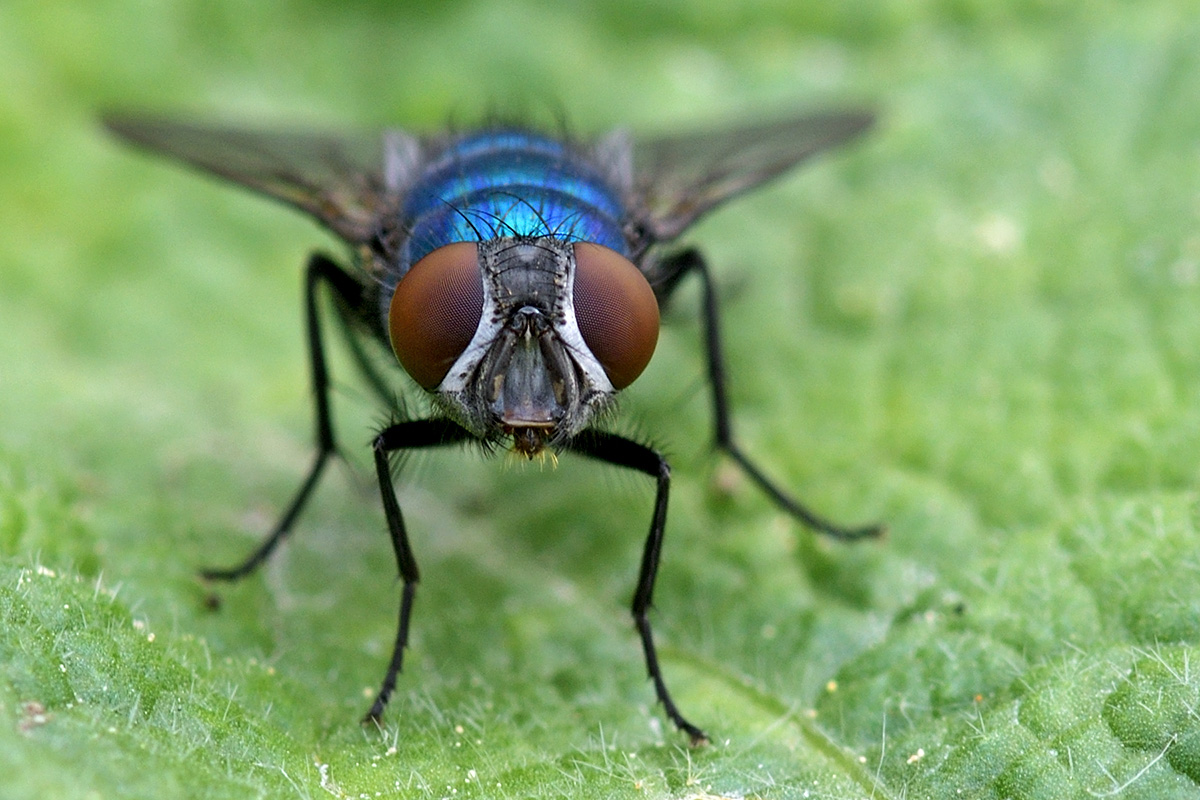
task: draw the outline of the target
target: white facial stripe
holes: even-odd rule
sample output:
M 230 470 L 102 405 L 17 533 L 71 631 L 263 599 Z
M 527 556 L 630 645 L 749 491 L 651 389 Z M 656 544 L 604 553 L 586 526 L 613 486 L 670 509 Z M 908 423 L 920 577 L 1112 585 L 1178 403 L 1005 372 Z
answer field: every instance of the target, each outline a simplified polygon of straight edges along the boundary
M 580 367 L 590 388 L 608 394 L 615 393 L 615 389 L 602 366 L 598 361 L 584 340 L 578 326 L 574 303 L 574 287 L 577 268 L 573 246 L 567 243 L 565 255 L 566 279 L 564 295 L 556 300 L 560 314 L 554 317 L 555 331 L 572 357 Z
M 465 391 L 469 379 L 492 344 L 499 335 L 503 325 L 494 295 L 492 283 L 485 275 L 483 282 L 483 302 L 481 318 L 474 335 L 467 347 L 453 365 L 435 391 L 446 394 L 460 394 Z

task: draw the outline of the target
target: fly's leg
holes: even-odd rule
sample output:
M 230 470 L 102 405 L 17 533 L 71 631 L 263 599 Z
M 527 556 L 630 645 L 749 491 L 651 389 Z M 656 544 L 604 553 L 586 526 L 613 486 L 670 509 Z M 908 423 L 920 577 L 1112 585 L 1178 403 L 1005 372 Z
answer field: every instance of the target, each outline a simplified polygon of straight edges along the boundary
M 306 269 L 304 302 L 309 356 L 314 398 L 317 453 L 305 479 L 276 525 L 255 550 L 241 564 L 225 569 L 203 569 L 200 574 L 206 580 L 234 581 L 246 576 L 264 562 L 288 535 L 316 486 L 330 457 L 338 451 L 332 425 L 329 398 L 329 378 L 324 353 L 321 325 L 317 300 L 317 289 L 320 284 L 328 286 L 336 296 L 338 309 L 355 308 L 362 305 L 364 288 L 361 282 L 327 257 L 315 252 L 309 259 Z
M 668 690 L 659 665 L 647 613 L 652 604 L 652 596 L 661 555 L 669 496 L 670 468 L 664 457 L 653 449 L 616 435 L 595 431 L 587 431 L 567 443 L 567 449 L 597 460 L 643 473 L 655 479 L 657 483 L 654 511 L 642 558 L 637 585 L 632 602 L 631 610 L 641 641 L 649 677 L 653 681 L 657 697 L 671 721 L 682 731 L 688 735 L 693 746 L 708 743 L 707 735 L 681 715 Z
M 752 480 L 781 508 L 815 531 L 838 539 L 849 540 L 881 536 L 886 528 L 881 524 L 852 527 L 842 526 L 817 514 L 778 487 L 756 464 L 749 459 L 734 440 L 726 386 L 726 375 L 719 328 L 719 313 L 714 284 L 703 256 L 696 249 L 686 249 L 667 257 L 658 267 L 661 276 L 656 282 L 656 292 L 662 298 L 669 297 L 682 277 L 692 272 L 698 274 L 702 283 L 702 296 L 706 351 L 714 419 L 714 436 L 716 446 L 727 453 Z
M 377 724 L 395 688 L 398 675 L 402 669 L 403 653 L 407 643 L 411 613 L 419 572 L 409 541 L 393 484 L 389 456 L 391 452 L 426 448 L 460 443 L 473 438 L 467 431 L 449 420 L 437 419 L 426 419 L 393 424 L 382 431 L 372 443 L 376 469 L 386 520 L 400 575 L 403 583 L 397 632 L 391 659 L 380 689 L 362 722 Z

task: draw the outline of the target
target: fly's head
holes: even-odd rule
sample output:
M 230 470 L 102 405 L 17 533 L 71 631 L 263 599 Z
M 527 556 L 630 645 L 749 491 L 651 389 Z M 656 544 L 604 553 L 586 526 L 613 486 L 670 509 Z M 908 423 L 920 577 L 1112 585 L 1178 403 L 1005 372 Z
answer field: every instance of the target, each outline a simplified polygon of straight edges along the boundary
M 472 433 L 486 440 L 510 440 L 514 450 L 530 458 L 582 431 L 647 365 L 657 342 L 659 315 L 655 296 L 641 271 L 621 254 L 600 245 L 545 237 L 508 237 L 446 245 L 419 259 L 397 284 L 389 308 L 389 331 L 395 356 L 414 379 L 433 394 L 444 410 Z

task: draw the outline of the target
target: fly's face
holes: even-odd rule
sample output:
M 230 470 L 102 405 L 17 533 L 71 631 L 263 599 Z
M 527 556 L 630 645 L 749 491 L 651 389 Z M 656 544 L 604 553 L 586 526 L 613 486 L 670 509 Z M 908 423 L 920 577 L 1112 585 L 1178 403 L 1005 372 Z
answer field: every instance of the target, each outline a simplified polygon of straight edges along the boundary
M 392 349 L 408 373 L 434 396 L 447 413 L 475 435 L 490 440 L 511 438 L 513 449 L 529 458 L 583 430 L 647 366 L 657 341 L 659 318 L 657 301 L 644 275 L 628 259 L 601 245 L 544 237 L 505 237 L 446 245 L 421 258 L 396 285 L 387 316 Z

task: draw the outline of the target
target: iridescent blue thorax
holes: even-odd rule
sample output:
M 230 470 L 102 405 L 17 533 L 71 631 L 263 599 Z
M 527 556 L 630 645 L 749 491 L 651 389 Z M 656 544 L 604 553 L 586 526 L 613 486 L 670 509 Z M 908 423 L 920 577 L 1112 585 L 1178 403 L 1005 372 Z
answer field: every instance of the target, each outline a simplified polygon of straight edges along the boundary
M 562 142 L 526 131 L 496 130 L 469 134 L 454 142 L 426 166 L 405 197 L 400 216 L 410 225 L 410 233 L 400 257 L 405 268 L 435 249 L 450 243 L 518 236 L 551 236 L 568 241 L 582 241 L 600 244 L 625 255 L 628 250 L 620 222 L 624 212 L 618 195 L 594 166 Z

